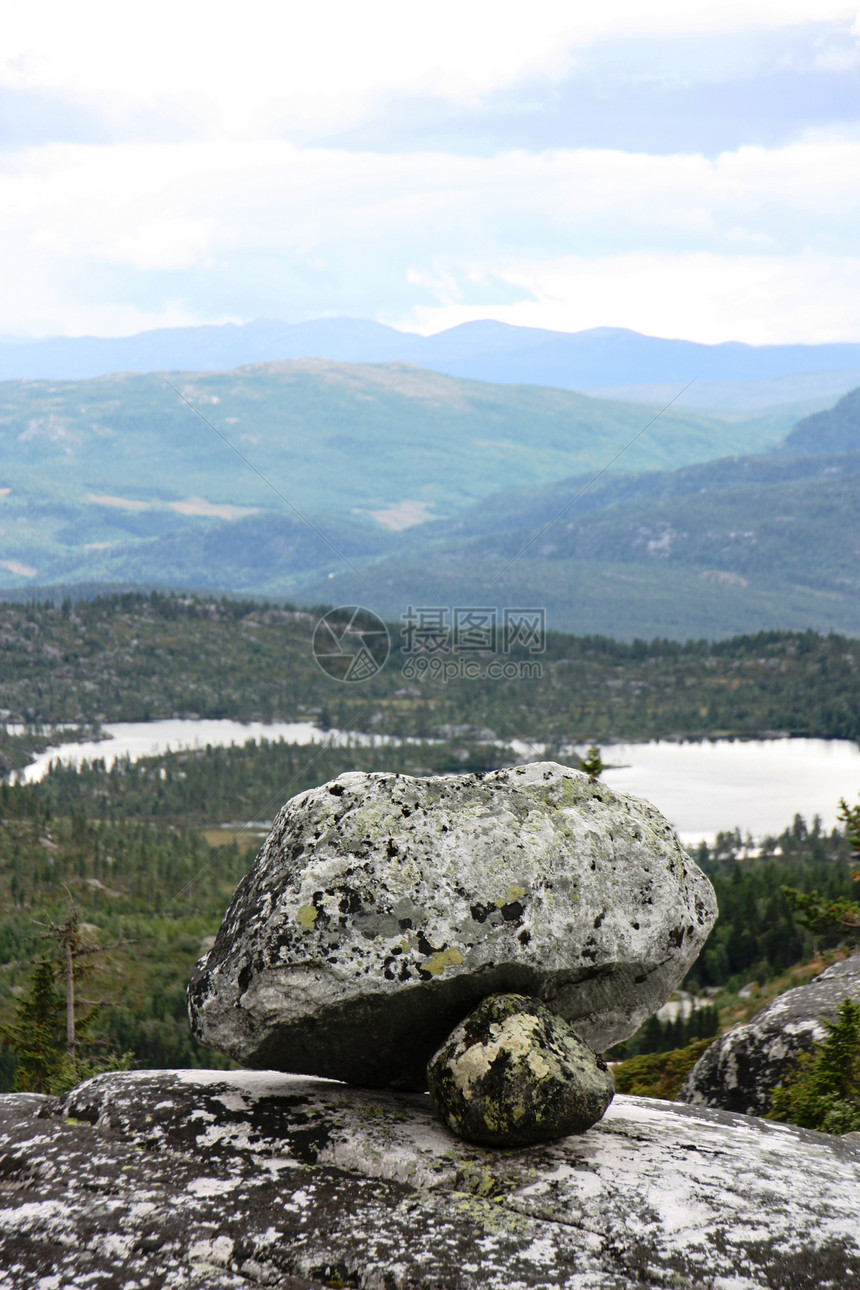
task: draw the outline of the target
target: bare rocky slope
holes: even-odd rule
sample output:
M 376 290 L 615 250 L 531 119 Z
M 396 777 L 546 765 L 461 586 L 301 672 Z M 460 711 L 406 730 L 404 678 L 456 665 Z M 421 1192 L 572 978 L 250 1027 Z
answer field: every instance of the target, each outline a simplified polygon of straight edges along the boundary
M 102 1074 L 62 1100 L 25 1094 L 0 1097 L 0 1282 L 5 1290 L 35 1287 L 169 1287 L 173 1290 L 234 1290 L 259 1284 L 295 1290 L 349 1287 L 364 1290 L 635 1290 L 671 1286 L 678 1290 L 849 1290 L 860 1285 L 860 1144 L 742 1116 L 631 1097 L 616 1097 L 604 1118 L 588 1132 L 539 1147 L 496 1152 L 460 1142 L 436 1119 L 426 1095 L 352 1088 L 336 1083 L 270 1072 L 157 1072 Z

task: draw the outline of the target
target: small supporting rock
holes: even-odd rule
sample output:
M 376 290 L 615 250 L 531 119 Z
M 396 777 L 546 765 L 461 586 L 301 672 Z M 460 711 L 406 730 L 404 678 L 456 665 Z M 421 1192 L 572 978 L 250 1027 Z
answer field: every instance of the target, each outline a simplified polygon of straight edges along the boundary
M 611 1070 L 565 1021 L 536 999 L 521 994 L 496 994 L 485 999 L 452 1033 L 427 1065 L 427 1081 L 436 1109 L 450 1129 L 466 1140 L 486 1146 L 521 1147 L 585 1131 L 602 1118 L 614 1095 L 614 1078 Z

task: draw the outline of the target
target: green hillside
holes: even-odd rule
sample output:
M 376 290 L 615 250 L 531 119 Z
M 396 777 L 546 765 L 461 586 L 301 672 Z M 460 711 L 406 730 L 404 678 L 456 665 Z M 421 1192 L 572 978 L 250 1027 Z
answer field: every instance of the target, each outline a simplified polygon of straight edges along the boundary
M 580 633 L 608 632 L 622 639 L 653 636 L 718 638 L 746 632 L 787 628 L 860 633 L 860 538 L 855 521 L 860 469 L 860 452 L 812 459 L 771 454 L 703 464 L 677 471 L 605 477 L 583 492 L 590 478 L 580 476 L 555 485 L 495 495 L 463 513 L 447 526 L 426 526 L 415 533 L 396 558 L 382 558 L 366 570 L 373 586 L 362 585 L 345 566 L 301 589 L 302 598 L 359 599 L 382 614 L 397 617 L 408 604 L 541 604 L 553 628 Z
M 442 553 L 427 553 L 384 563 L 373 568 L 374 580 L 370 589 L 347 572 L 305 586 L 301 598 L 311 604 L 325 596 L 344 604 L 359 602 L 388 618 L 397 619 L 409 605 L 487 605 L 496 607 L 534 605 L 544 608 L 551 629 L 579 634 L 608 634 L 622 641 L 658 636 L 681 642 L 693 638 L 719 640 L 738 634 L 785 630 L 834 631 L 860 637 L 860 605 L 856 591 L 820 590 L 768 576 L 744 577 L 717 567 L 698 569 L 660 563 L 519 557 L 505 573 L 500 556 L 485 561 L 466 544 Z
M 860 453 L 810 459 L 774 455 L 704 464 L 678 471 L 604 477 L 568 507 L 590 478 L 581 476 L 553 485 L 496 494 L 448 521 L 423 524 L 403 534 L 388 533 L 359 520 L 312 516 L 313 527 L 291 517 L 268 512 L 231 522 L 205 521 L 179 532 L 89 550 L 69 532 L 65 551 L 44 556 L 45 576 L 57 584 L 89 581 L 236 591 L 316 603 L 361 603 L 396 621 L 410 605 L 534 605 L 545 608 L 551 629 L 619 637 L 719 638 L 741 633 L 787 628 L 860 633 L 860 541 L 855 522 Z
M 291 515 L 267 511 L 230 522 L 211 520 L 186 521 L 174 531 L 150 537 L 127 535 L 125 539 L 98 543 L 82 540 L 92 534 L 82 508 L 66 508 L 67 522 L 57 537 L 65 540 L 61 547 L 33 533 L 27 559 L 40 565 L 40 582 L 70 585 L 89 582 L 159 585 L 278 595 L 293 594 L 313 576 L 324 577 L 331 568 L 359 567 L 374 559 L 395 554 L 400 546 L 397 536 L 365 521 L 312 514 L 301 520 Z
M 119 376 L 83 382 L 8 384 L 0 388 L 0 444 L 6 451 L 0 493 L 0 578 L 13 587 L 101 583 L 224 590 L 317 603 L 360 603 L 396 619 L 411 604 L 537 605 L 557 630 L 635 637 L 713 637 L 784 628 L 860 633 L 860 540 L 855 535 L 855 501 L 860 470 L 858 391 L 798 425 L 777 451 L 749 451 L 774 443 L 775 424 L 718 422 L 668 411 L 604 471 L 648 421 L 643 407 L 595 400 L 566 391 L 462 381 L 402 365 L 349 365 L 307 360 L 171 378 L 219 430 L 215 434 L 157 376 Z M 275 484 L 280 497 L 262 482 L 248 462 Z M 248 461 L 242 461 L 220 436 L 223 432 Z
M 10 586 L 64 579 L 75 581 L 109 577 L 183 578 L 192 556 L 173 559 L 174 548 L 217 522 L 234 525 L 256 513 L 296 518 L 295 511 L 392 533 L 429 516 L 447 516 L 500 489 L 550 482 L 579 471 L 596 471 L 635 437 L 654 413 L 634 404 L 597 400 L 565 390 L 464 381 L 400 364 L 374 365 L 300 360 L 256 365 L 231 372 L 170 374 L 176 389 L 213 424 L 212 430 L 156 375 L 119 375 L 83 381 L 2 383 L 0 391 L 0 577 Z M 623 454 L 627 470 L 652 470 L 767 447 L 783 432 L 772 424 L 725 422 L 672 407 Z M 161 551 L 133 550 L 134 543 L 172 538 Z

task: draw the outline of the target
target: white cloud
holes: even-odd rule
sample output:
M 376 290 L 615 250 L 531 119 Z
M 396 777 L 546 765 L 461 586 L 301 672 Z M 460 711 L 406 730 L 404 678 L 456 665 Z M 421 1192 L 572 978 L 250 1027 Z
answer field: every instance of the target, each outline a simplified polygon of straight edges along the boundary
M 573 331 L 602 326 L 625 327 L 647 334 L 712 343 L 734 340 L 755 344 L 856 341 L 860 333 L 860 256 L 833 258 L 809 253 L 794 257 L 721 256 L 705 253 L 675 254 L 664 252 L 647 254 L 635 253 L 586 260 L 563 256 L 551 262 L 516 262 L 500 272 L 505 279 L 528 290 L 536 298 L 493 308 L 493 318 L 515 325 Z M 384 321 L 428 334 L 487 316 L 486 308 L 444 302 L 438 306 L 419 307 Z
M 150 326 L 221 320 L 241 314 L 239 297 L 265 301 L 257 312 L 290 317 L 346 312 L 408 320 L 425 330 L 476 315 L 568 328 L 606 324 L 705 339 L 825 339 L 860 336 L 855 250 L 860 213 L 860 138 L 852 133 L 817 133 L 780 149 L 743 148 L 711 160 L 698 156 L 649 156 L 589 150 L 469 158 L 440 153 L 387 155 L 301 148 L 277 141 L 90 146 L 58 145 L 14 155 L 0 174 L 0 333 L 87 331 L 118 334 Z M 497 300 L 491 282 L 511 289 Z
M 0 84 L 68 97 L 115 122 L 138 111 L 164 113 L 193 131 L 250 138 L 313 122 L 334 127 L 359 117 L 375 102 L 391 94 L 431 95 L 464 103 L 530 78 L 560 78 L 574 60 L 595 43 L 621 39 L 657 43 L 668 38 L 779 30 L 806 23 L 849 23 L 858 18 L 858 4 L 835 0 L 667 0 L 606 0 L 598 5 L 581 0 L 453 0 L 438 0 L 430 9 L 393 0 L 320 0 L 314 5 L 283 5 L 270 0 L 247 0 L 238 11 L 234 3 L 155 0 L 135 8 L 108 0 L 33 0 L 4 14 Z

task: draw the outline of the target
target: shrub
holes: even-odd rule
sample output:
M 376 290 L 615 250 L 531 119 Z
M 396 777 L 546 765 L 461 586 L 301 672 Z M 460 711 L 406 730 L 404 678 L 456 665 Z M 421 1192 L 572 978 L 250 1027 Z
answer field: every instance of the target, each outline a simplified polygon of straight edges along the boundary
M 643 1054 L 620 1063 L 614 1070 L 616 1089 L 618 1093 L 669 1100 L 674 1100 L 694 1065 L 712 1042 L 713 1038 L 701 1038 L 682 1048 L 667 1052 Z
M 839 1005 L 836 1021 L 824 1021 L 828 1034 L 822 1042 L 814 1045 L 812 1051 L 801 1055 L 790 1078 L 774 1090 L 771 1109 L 767 1118 L 833 1134 L 860 1131 L 860 1005 L 847 998 Z

